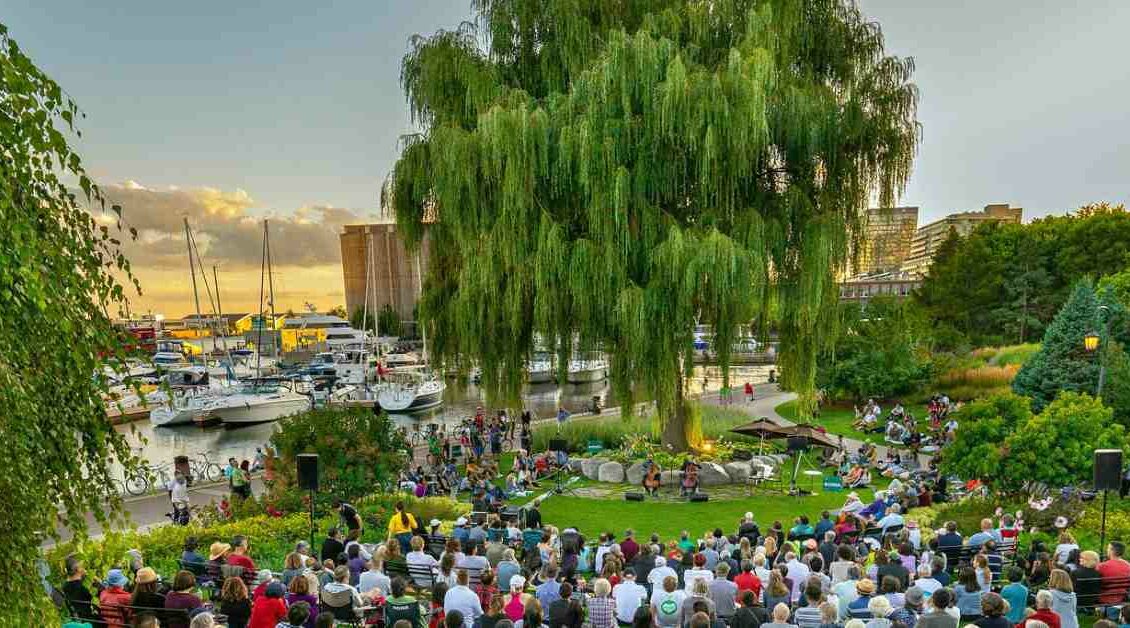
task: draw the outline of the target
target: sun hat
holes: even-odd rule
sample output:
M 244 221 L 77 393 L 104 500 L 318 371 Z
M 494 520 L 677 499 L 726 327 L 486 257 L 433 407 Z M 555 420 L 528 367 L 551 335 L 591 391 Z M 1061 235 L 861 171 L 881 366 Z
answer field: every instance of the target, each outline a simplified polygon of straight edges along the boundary
M 857 492 L 853 491 L 847 495 L 847 498 L 852 499 L 859 499 L 859 496 Z
M 526 584 L 526 579 L 522 575 L 516 574 L 510 578 L 509 585 L 510 589 L 524 589 Z
M 907 589 L 904 595 L 905 602 L 914 605 L 921 605 L 924 601 L 924 591 L 920 588 L 916 586 L 912 586 Z
M 106 584 L 110 586 L 124 587 L 127 583 L 127 579 L 121 569 L 112 569 L 107 573 Z
M 430 520 L 429 525 L 431 527 L 437 527 L 441 525 L 441 521 L 435 518 L 434 518 Z
M 461 516 L 461 517 L 457 518 L 455 522 L 455 526 L 459 527 L 464 525 L 468 522 L 466 518 Z
M 136 573 L 135 579 L 138 584 L 146 584 L 156 582 L 158 578 L 156 573 L 151 567 L 144 567 Z
M 261 584 L 272 581 L 273 576 L 271 570 L 267 569 L 262 569 L 257 572 L 256 583 Z
M 872 580 L 865 578 L 858 581 L 856 585 L 857 592 L 863 595 L 869 595 L 875 592 L 875 585 Z
M 209 550 L 209 560 L 215 561 L 227 554 L 231 549 L 231 545 L 229 544 L 217 541 L 212 543 Z

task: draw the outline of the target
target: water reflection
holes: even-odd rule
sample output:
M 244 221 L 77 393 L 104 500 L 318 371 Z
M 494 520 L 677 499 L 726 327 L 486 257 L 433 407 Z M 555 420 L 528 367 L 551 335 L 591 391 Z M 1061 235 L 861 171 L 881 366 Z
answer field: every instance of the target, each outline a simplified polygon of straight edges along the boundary
M 229 428 L 219 426 L 204 428 L 193 426 L 155 427 L 146 420 L 116 427 L 144 457 L 155 463 L 170 461 L 177 455 L 195 456 L 206 451 L 212 459 L 223 465 L 229 457 L 252 460 L 256 448 L 266 444 L 279 424 L 270 423 Z M 540 417 L 554 416 L 560 406 L 573 413 L 586 412 L 591 406 L 593 397 L 598 396 L 605 407 L 616 406 L 617 398 L 611 384 L 607 382 L 559 386 L 555 384 L 541 384 L 527 387 L 523 394 L 524 406 Z M 473 414 L 477 406 L 486 406 L 483 391 L 476 385 L 450 382 L 445 394 L 445 404 L 433 410 L 415 415 L 392 415 L 395 424 L 409 428 L 422 422 L 457 424 L 464 418 Z M 721 372 L 718 367 L 697 367 L 688 383 L 689 394 L 695 395 L 721 387 Z M 747 381 L 757 383 L 767 381 L 772 366 L 743 366 L 731 368 L 731 385 L 738 389 Z

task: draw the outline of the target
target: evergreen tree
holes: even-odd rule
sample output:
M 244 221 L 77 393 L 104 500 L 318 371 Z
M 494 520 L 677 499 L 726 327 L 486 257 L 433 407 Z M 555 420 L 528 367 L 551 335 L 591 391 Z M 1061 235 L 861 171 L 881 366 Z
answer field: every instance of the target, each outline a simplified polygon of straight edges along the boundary
M 1071 296 L 1048 327 L 1043 339 L 1040 351 L 1021 368 L 1013 382 L 1013 391 L 1032 399 L 1033 410 L 1039 412 L 1054 400 L 1062 391 L 1085 392 L 1093 395 L 1097 387 L 1100 360 L 1109 358 L 1111 344 L 1126 340 L 1126 311 L 1108 290 L 1103 293 L 1103 304 L 1108 308 L 1105 312 L 1099 308 L 1100 299 L 1089 281 L 1079 281 Z M 1096 354 L 1088 353 L 1084 346 L 1084 337 L 1091 332 L 1100 334 L 1100 351 Z M 1111 317 L 1111 337 L 1104 337 L 1107 316 Z
M 555 348 L 563 366 L 575 351 L 604 350 L 612 356 L 612 377 L 626 411 L 635 385 L 645 388 L 658 404 L 665 443 L 679 450 L 688 446 L 685 380 L 692 367 L 694 325 L 711 324 L 725 380 L 732 346 L 744 326 L 767 312 L 772 295 L 780 321 L 782 378 L 800 394 L 802 415 L 814 406 L 815 355 L 837 299 L 835 274 L 861 235 L 862 211 L 873 197 L 888 206 L 907 180 L 918 141 L 913 63 L 886 55 L 881 30 L 849 0 L 473 0 L 476 22 L 413 40 L 400 75 L 412 115 L 424 131 L 406 139 L 384 195 L 410 245 L 417 245 L 427 224 L 432 258 L 420 309 L 434 355 L 440 363 L 479 364 L 490 402 L 518 402 L 535 336 Z

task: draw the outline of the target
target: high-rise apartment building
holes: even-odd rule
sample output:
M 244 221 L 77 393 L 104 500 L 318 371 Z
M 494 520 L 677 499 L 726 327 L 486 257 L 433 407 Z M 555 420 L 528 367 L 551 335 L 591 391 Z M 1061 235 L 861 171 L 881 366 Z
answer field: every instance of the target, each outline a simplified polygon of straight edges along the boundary
M 1006 203 L 986 205 L 983 210 L 952 214 L 918 229 L 910 246 L 909 254 L 901 268 L 905 272 L 921 275 L 926 274 L 938 248 L 947 237 L 952 228 L 959 236 L 966 236 L 979 225 L 988 222 L 1021 223 L 1023 215 L 1023 208 L 1013 207 Z

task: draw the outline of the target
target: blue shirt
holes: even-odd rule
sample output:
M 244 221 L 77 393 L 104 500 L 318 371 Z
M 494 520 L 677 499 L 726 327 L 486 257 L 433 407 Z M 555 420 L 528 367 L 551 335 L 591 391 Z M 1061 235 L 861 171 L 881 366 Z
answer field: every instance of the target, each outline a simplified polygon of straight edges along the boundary
M 1000 593 L 1002 598 L 1006 600 L 1010 605 L 1010 609 L 1006 615 L 1011 623 L 1016 624 L 1024 619 L 1028 596 L 1028 588 L 1020 583 L 1011 583 L 1002 588 Z
M 468 541 L 470 530 L 464 527 L 460 527 L 453 530 L 452 537 L 460 542 L 461 545 L 465 545 Z
M 971 547 L 978 547 L 982 545 L 987 541 L 992 540 L 999 544 L 1002 541 L 998 530 L 992 530 L 988 532 L 983 531 L 975 533 L 968 539 L 967 544 Z
M 835 524 L 829 519 L 822 519 L 816 524 L 814 532 L 817 539 L 822 541 L 825 533 L 833 529 Z
M 548 609 L 549 605 L 553 602 L 561 599 L 560 592 L 560 584 L 555 581 L 548 581 L 538 586 L 535 590 L 535 595 L 543 609 Z

